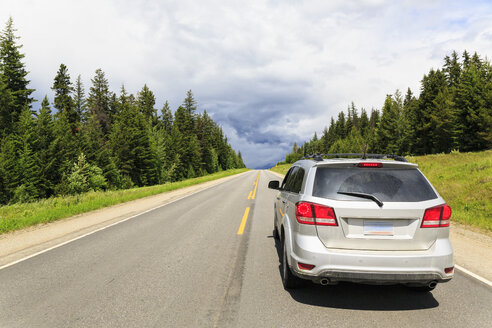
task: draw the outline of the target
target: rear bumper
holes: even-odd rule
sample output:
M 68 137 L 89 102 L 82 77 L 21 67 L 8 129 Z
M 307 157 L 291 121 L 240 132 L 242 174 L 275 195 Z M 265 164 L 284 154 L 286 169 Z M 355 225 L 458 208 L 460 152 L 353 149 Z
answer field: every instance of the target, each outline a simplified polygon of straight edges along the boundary
M 453 259 L 453 249 L 448 239 L 439 239 L 426 251 L 375 251 L 328 249 L 321 242 L 317 236 L 296 235 L 292 242 L 291 265 L 293 273 L 301 278 L 319 282 L 324 278 L 328 278 L 332 282 L 345 281 L 362 283 L 385 284 L 426 284 L 431 281 L 446 282 L 452 279 L 454 273 L 446 274 L 443 269 L 454 266 Z M 299 270 L 297 262 L 316 265 L 313 270 Z

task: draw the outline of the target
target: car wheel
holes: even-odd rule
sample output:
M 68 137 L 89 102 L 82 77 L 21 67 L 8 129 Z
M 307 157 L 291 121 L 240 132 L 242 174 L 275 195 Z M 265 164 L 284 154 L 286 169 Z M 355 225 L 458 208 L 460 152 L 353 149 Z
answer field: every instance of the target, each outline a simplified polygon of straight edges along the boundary
M 299 278 L 293 275 L 290 268 L 288 264 L 287 255 L 287 250 L 286 246 L 285 241 L 285 239 L 283 243 L 282 270 L 282 281 L 283 285 L 286 290 L 290 289 L 294 289 L 298 287 L 299 285 Z

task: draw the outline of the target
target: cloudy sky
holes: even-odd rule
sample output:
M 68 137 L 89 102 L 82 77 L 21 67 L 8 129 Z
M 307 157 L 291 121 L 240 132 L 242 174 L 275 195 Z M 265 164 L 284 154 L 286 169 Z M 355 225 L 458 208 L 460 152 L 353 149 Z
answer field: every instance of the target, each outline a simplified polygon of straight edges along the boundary
M 22 44 L 32 88 L 36 89 L 35 98 L 54 97 L 50 88 L 60 63 L 66 64 L 73 80 L 80 74 L 88 91 L 95 69 L 103 68 L 113 91 L 118 91 L 123 83 L 131 93 L 137 93 L 146 83 L 156 95 L 159 110 L 167 99 L 174 110 L 181 104 L 188 89 L 192 89 L 201 110 L 206 109 L 223 128 L 233 148 L 241 151 L 249 168 L 267 167 L 285 158 L 295 140 L 300 144 L 329 123 L 330 117 L 345 109 L 353 101 L 358 108 L 381 108 L 385 95 L 399 89 L 404 91 L 409 87 L 418 94 L 420 78 L 432 68 L 440 68 L 444 56 L 455 50 L 460 53 L 465 49 L 492 58 L 492 1 L 405 1 L 365 0 L 317 1 L 273 0 L 269 1 L 179 0 L 175 1 L 157 0 L 44 0 L 0 0 L 0 23 L 5 23 L 11 15 Z

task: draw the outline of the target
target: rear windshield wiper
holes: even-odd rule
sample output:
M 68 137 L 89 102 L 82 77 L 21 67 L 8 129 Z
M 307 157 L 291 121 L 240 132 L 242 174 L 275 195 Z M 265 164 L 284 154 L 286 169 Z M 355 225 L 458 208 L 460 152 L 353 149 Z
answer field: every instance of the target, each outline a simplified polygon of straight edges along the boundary
M 375 196 L 371 194 L 356 192 L 347 192 L 339 191 L 336 193 L 341 194 L 352 196 L 369 199 L 372 200 L 377 203 L 379 207 L 381 207 L 383 206 L 383 202 L 381 201 Z

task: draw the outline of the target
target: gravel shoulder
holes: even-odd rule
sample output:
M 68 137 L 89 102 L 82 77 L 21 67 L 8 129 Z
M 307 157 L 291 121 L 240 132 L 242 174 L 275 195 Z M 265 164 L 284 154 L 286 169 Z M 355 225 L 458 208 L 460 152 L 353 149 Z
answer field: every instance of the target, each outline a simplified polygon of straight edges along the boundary
M 19 260 L 60 244 L 129 218 L 141 213 L 172 202 L 190 195 L 217 185 L 246 173 L 239 174 L 168 192 L 143 198 L 128 202 L 78 215 L 46 224 L 42 224 L 17 231 L 0 235 L 0 268 L 8 264 Z

